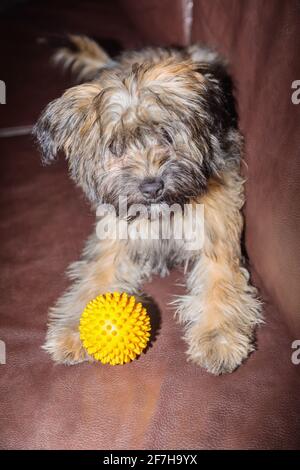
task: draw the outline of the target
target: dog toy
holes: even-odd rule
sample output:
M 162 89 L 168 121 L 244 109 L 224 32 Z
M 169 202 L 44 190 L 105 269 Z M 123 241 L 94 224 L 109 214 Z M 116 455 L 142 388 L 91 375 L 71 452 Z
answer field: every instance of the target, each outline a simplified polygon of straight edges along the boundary
M 114 365 L 127 363 L 136 358 L 145 349 L 150 338 L 150 318 L 146 310 L 141 303 L 137 303 L 134 296 L 129 296 L 125 293 L 114 292 L 100 295 L 88 303 L 81 316 L 79 329 L 81 341 L 88 354 L 104 364 L 109 364 Z

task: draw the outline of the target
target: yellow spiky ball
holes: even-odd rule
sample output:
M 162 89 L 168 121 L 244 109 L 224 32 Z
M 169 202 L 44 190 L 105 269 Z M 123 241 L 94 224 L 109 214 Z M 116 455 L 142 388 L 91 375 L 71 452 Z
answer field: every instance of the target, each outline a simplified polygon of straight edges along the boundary
M 136 358 L 145 349 L 150 338 L 150 318 L 146 310 L 141 303 L 137 303 L 134 296 L 129 296 L 125 293 L 114 292 L 100 295 L 88 303 L 81 316 L 79 329 L 80 333 L 80 337 L 84 347 L 91 356 L 105 364 L 109 364 L 114 365 L 127 363 Z

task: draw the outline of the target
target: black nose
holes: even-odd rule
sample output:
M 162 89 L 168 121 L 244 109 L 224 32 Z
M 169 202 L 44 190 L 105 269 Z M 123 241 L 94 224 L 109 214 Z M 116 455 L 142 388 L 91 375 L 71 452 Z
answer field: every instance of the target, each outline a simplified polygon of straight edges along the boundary
M 160 178 L 147 178 L 140 184 L 139 188 L 142 193 L 146 198 L 150 199 L 154 199 L 158 197 L 162 194 L 164 186 L 163 180 Z

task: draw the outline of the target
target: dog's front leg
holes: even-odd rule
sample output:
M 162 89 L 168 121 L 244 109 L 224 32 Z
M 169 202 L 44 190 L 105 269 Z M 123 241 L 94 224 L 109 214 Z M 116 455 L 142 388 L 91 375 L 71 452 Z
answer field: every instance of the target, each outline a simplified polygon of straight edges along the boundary
M 58 363 L 73 364 L 91 359 L 83 349 L 78 330 L 80 317 L 85 305 L 99 294 L 118 290 L 133 293 L 137 290 L 142 279 L 141 270 L 133 264 L 127 251 L 127 245 L 124 241 L 112 240 L 98 240 L 94 235 L 89 241 L 83 254 L 82 260 L 71 265 L 69 269 L 69 275 L 74 282 L 70 289 L 59 298 L 55 306 L 50 310 L 48 330 L 44 349 L 51 355 L 53 360 Z
M 210 373 L 219 374 L 233 371 L 249 354 L 254 349 L 252 344 L 254 328 L 261 320 L 261 306 L 256 297 L 256 289 L 249 284 L 249 274 L 242 265 L 240 241 L 242 226 L 242 217 L 240 211 L 243 200 L 242 182 L 237 174 L 227 175 L 222 183 L 213 182 L 210 186 L 207 194 L 200 202 L 204 203 L 205 222 L 204 220 L 205 236 L 203 249 L 195 256 L 193 267 L 187 278 L 188 295 L 182 297 L 178 312 L 181 319 L 186 325 L 185 337 L 188 344 L 188 355 L 191 360 L 207 369 Z

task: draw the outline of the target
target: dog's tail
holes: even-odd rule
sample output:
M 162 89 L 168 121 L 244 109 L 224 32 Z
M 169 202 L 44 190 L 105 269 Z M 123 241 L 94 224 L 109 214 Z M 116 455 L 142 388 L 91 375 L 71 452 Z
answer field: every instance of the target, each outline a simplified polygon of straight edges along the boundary
M 44 38 L 39 42 L 46 42 L 57 49 L 52 58 L 54 63 L 63 67 L 64 70 L 69 69 L 76 78 L 76 81 L 80 82 L 94 79 L 100 70 L 106 67 L 111 67 L 115 63 L 104 50 L 94 40 L 82 35 L 68 35 L 64 36 L 53 36 Z

